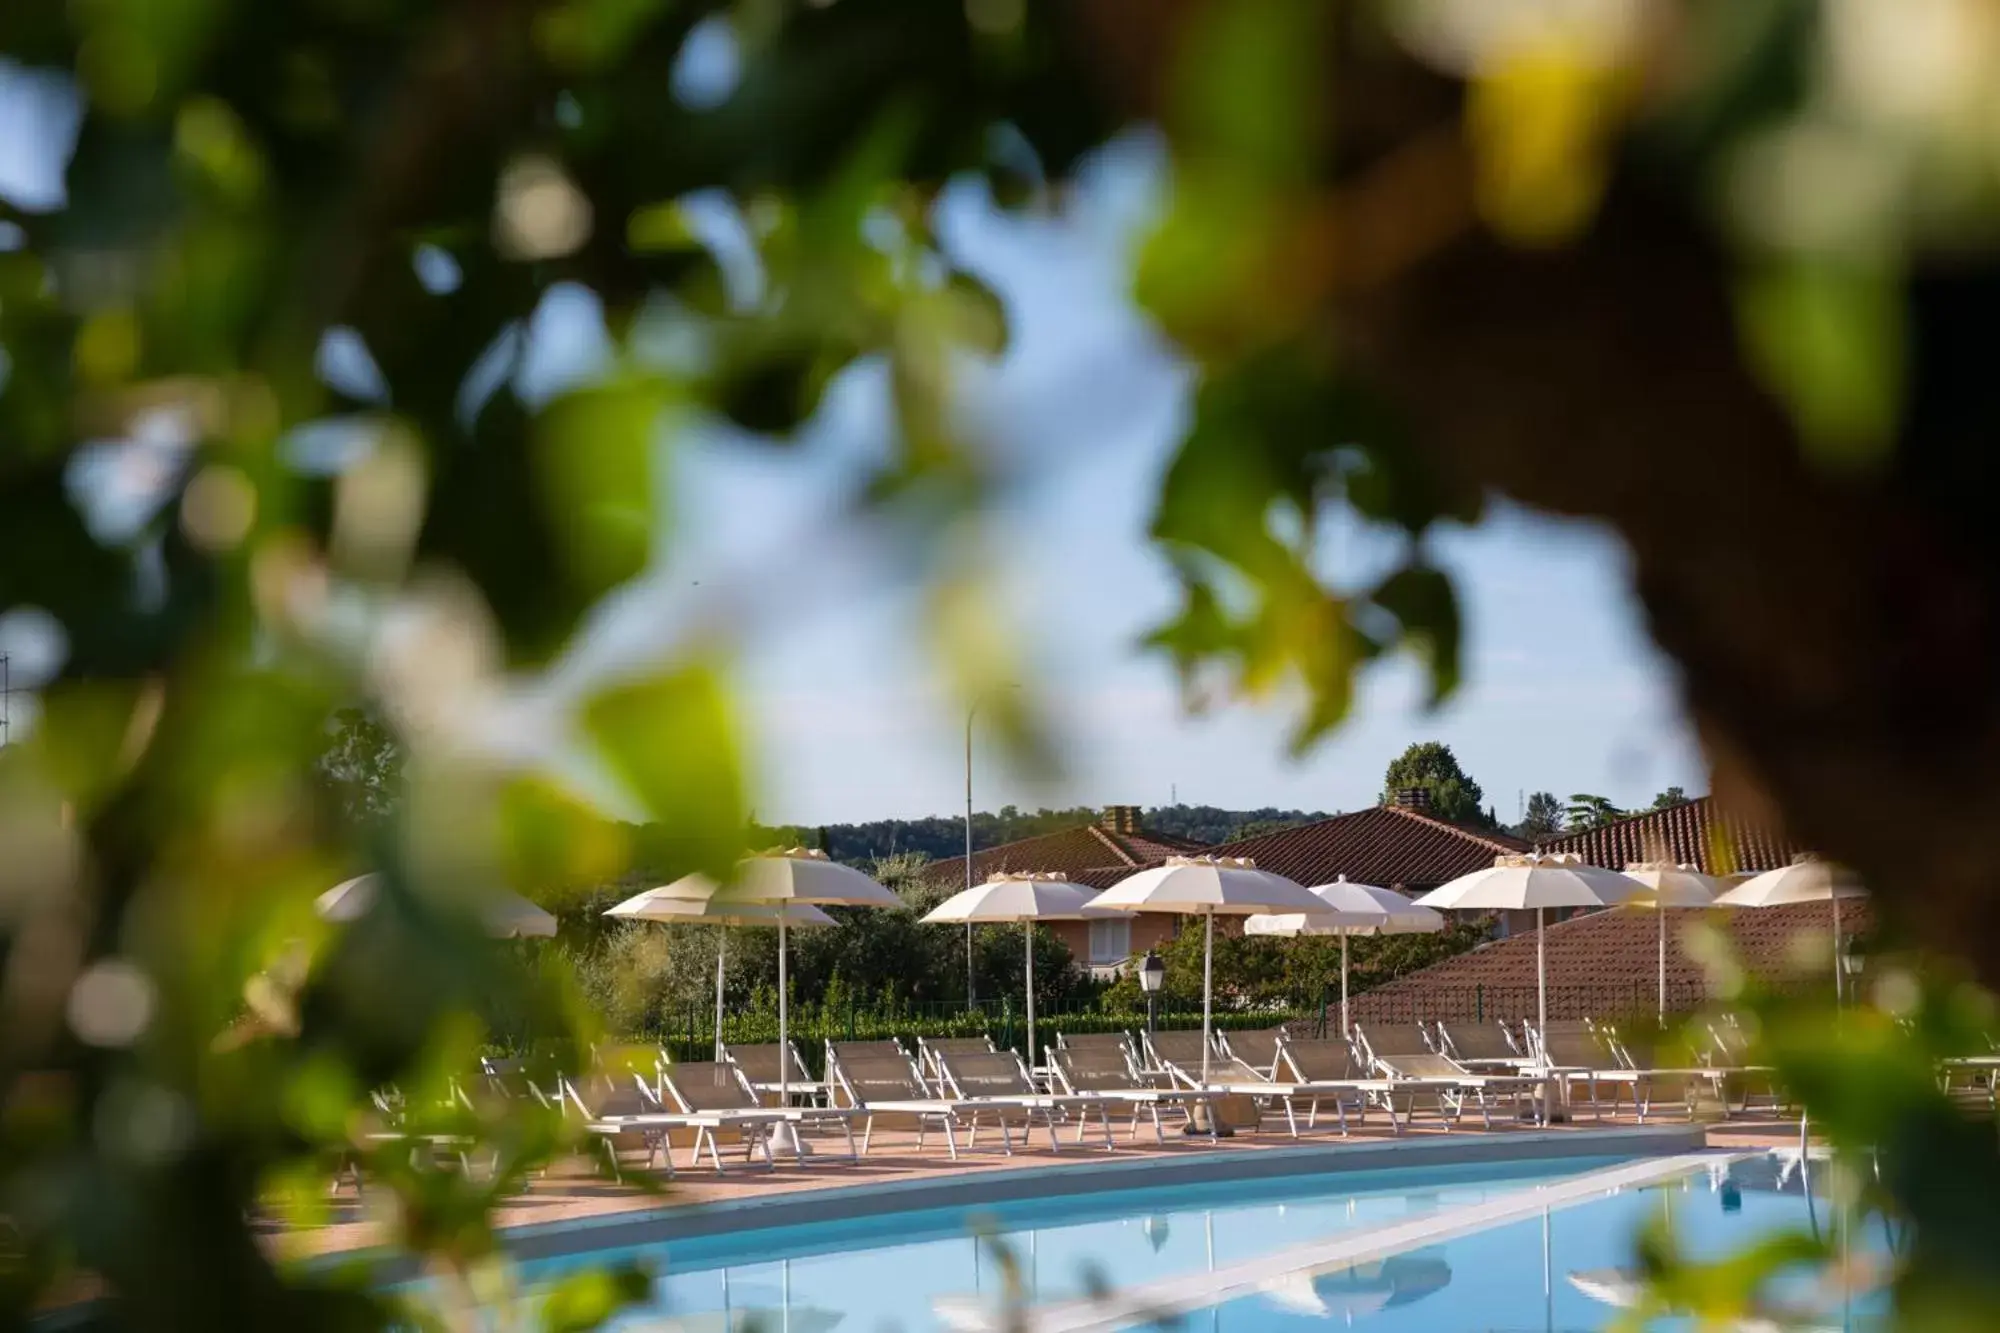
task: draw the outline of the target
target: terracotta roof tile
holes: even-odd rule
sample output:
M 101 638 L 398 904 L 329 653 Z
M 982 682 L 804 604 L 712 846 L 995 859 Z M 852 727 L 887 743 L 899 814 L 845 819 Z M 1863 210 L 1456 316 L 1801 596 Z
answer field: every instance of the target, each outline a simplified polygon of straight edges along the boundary
M 1666 809 L 1632 816 L 1595 829 L 1553 838 L 1541 844 L 1544 852 L 1577 854 L 1587 863 L 1618 870 L 1635 861 L 1670 859 L 1681 864 L 1695 864 L 1706 873 L 1723 875 L 1767 870 L 1790 864 L 1796 854 L 1806 849 L 1717 806 L 1712 797 L 1702 797 Z
M 1547 927 L 1547 959 L 1551 1018 L 1604 1017 L 1629 1006 L 1635 996 L 1644 1008 L 1653 1002 L 1657 988 L 1658 924 L 1650 911 L 1607 910 L 1589 913 Z M 1536 933 L 1530 929 L 1438 963 L 1371 990 L 1353 1001 L 1357 1017 L 1403 1015 L 1417 1009 L 1447 1017 L 1464 1006 L 1475 987 L 1483 991 L 1487 1016 L 1518 1016 L 1532 1011 L 1536 981 Z M 1688 927 L 1705 914 L 1728 930 L 1741 963 L 1754 974 L 1772 978 L 1798 975 L 1793 954 L 1798 937 L 1808 932 L 1831 933 L 1831 905 L 1821 903 L 1763 909 L 1684 909 L 1667 911 L 1669 1004 L 1688 1008 L 1702 995 L 1707 977 L 1685 950 L 1683 942 Z M 1873 921 L 1867 903 L 1851 901 L 1841 903 L 1842 936 L 1866 933 Z
M 1160 862 L 1171 856 L 1207 850 L 1200 844 L 1171 835 L 1155 833 L 1116 833 L 1092 823 L 974 851 L 973 862 L 974 880 L 983 881 L 989 874 L 1006 871 L 1058 872 L 1078 882 L 1103 888 L 1137 868 Z M 962 856 L 934 862 L 924 868 L 923 880 L 942 889 L 965 884 L 965 860 Z M 1084 878 L 1090 872 L 1099 872 L 1095 878 Z
M 1491 865 L 1496 855 L 1526 850 L 1526 844 L 1504 833 L 1469 829 L 1403 807 L 1380 806 L 1205 849 L 1204 854 L 1253 857 L 1258 866 L 1310 886 L 1328 883 L 1344 873 L 1350 881 L 1415 890 L 1430 889 L 1460 875 Z

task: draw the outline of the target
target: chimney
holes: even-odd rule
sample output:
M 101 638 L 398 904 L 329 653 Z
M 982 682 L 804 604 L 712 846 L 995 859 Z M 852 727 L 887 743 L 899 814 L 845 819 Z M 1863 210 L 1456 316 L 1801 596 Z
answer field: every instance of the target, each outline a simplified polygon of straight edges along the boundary
M 1427 787 L 1404 787 L 1396 790 L 1393 795 L 1392 805 L 1399 808 L 1428 813 L 1431 807 L 1431 795 Z
M 1110 805 L 1103 808 L 1101 826 L 1111 833 L 1123 835 L 1137 835 L 1141 830 L 1141 807 L 1134 805 Z

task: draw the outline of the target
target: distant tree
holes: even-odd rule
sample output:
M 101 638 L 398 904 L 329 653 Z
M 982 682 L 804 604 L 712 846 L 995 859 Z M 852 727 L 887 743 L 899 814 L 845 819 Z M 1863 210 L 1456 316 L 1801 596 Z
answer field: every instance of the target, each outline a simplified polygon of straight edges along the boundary
M 1561 801 L 1552 792 L 1540 791 L 1529 795 L 1523 820 L 1516 828 L 1517 835 L 1525 840 L 1534 841 L 1553 837 L 1563 830 L 1565 819 L 1565 809 Z
M 1278 832 L 1297 827 L 1306 821 L 1297 819 L 1275 818 L 1261 818 L 1248 820 L 1238 826 L 1228 834 L 1226 841 L 1233 842 Z
M 1571 795 L 1566 812 L 1566 824 L 1572 831 L 1594 829 L 1624 817 L 1625 813 L 1605 797 L 1586 793 L 1579 793 Z
M 1691 799 L 1681 787 L 1676 785 L 1668 788 L 1656 795 L 1650 807 L 1653 810 L 1662 810 L 1685 803 Z
M 1420 788 L 1429 792 L 1430 812 L 1440 818 L 1454 822 L 1485 826 L 1488 822 L 1483 808 L 1484 794 L 1479 784 L 1464 772 L 1450 747 L 1439 741 L 1415 742 L 1387 767 L 1381 800 L 1385 804 L 1391 803 L 1397 791 L 1408 788 Z

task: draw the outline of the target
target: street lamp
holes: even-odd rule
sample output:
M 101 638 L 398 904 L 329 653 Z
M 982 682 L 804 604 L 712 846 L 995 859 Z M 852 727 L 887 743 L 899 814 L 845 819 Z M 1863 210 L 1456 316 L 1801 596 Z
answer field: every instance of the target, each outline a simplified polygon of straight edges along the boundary
M 966 891 L 974 887 L 973 842 L 973 726 L 975 717 L 983 700 L 975 699 L 968 708 L 965 721 L 965 847 L 964 858 Z M 972 923 L 968 921 L 965 927 L 967 963 L 967 1010 L 970 1015 L 976 1000 Z M 1007 682 L 995 688 L 1020 689 L 1019 683 Z
M 1156 998 L 1163 987 L 1166 970 L 1164 963 L 1153 949 L 1149 949 L 1138 969 L 1140 984 L 1147 1003 L 1147 1028 L 1148 1032 L 1154 1031 Z

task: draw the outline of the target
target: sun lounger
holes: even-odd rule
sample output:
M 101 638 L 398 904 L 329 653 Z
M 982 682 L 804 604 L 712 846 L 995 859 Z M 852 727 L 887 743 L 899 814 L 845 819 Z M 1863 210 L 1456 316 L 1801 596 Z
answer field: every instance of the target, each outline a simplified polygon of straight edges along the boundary
M 1543 1085 L 1540 1076 L 1494 1075 L 1475 1073 L 1444 1055 L 1433 1053 L 1375 1055 L 1374 1066 L 1412 1096 L 1420 1089 L 1435 1093 L 1440 1116 L 1448 1125 L 1462 1119 L 1468 1100 L 1480 1110 L 1484 1126 L 1491 1128 L 1491 1102 L 1488 1094 L 1513 1095 L 1518 1115 L 1523 1100 Z
M 936 1057 L 941 1054 L 991 1054 L 995 1049 L 991 1038 L 983 1034 L 975 1037 L 960 1037 L 918 1038 L 918 1059 L 920 1068 L 927 1077 L 936 1077 L 940 1073 Z
M 1082 1143 L 1091 1111 L 1096 1110 L 1104 1131 L 1106 1149 L 1115 1147 L 1108 1119 L 1107 1099 L 1093 1094 L 1073 1093 L 1043 1094 L 1035 1086 L 1019 1056 L 1013 1051 L 937 1052 L 937 1068 L 945 1091 L 966 1102 L 998 1099 L 1023 1105 L 1027 1111 L 1029 1132 L 1038 1114 L 1049 1135 L 1052 1148 L 1060 1151 L 1055 1120 L 1057 1113 L 1076 1113 L 1078 1117 L 1077 1143 Z
M 1582 1083 L 1588 1090 L 1594 1114 L 1602 1118 L 1600 1089 L 1609 1088 L 1616 1113 L 1620 1089 L 1631 1097 L 1634 1112 L 1642 1122 L 1649 1114 L 1656 1091 L 1662 1084 L 1679 1087 L 1691 1118 L 1696 1107 L 1689 1089 L 1696 1085 L 1709 1087 L 1727 1106 L 1722 1071 L 1690 1062 L 1675 1068 L 1640 1067 L 1623 1062 L 1595 1035 L 1574 1030 L 1555 1030 L 1554 1024 L 1538 1043 L 1548 1064 L 1537 1069 L 1561 1083 L 1566 1101 L 1572 1099 L 1575 1086 Z
M 1120 1030 L 1115 1032 L 1085 1033 L 1057 1033 L 1056 1048 L 1085 1053 L 1113 1053 L 1130 1061 L 1138 1062 L 1138 1051 L 1129 1032 Z
M 793 1126 L 792 1146 L 796 1157 L 802 1165 L 805 1151 L 796 1131 L 835 1125 L 846 1135 L 850 1159 L 858 1158 L 851 1130 L 853 1111 L 819 1107 L 767 1107 L 734 1066 L 708 1062 L 684 1062 L 661 1071 L 662 1090 L 682 1112 L 720 1114 L 728 1117 L 728 1126 L 744 1130 L 747 1158 L 754 1138 L 762 1138 L 774 1124 L 785 1123 Z M 709 1146 L 714 1150 L 714 1135 L 708 1135 Z M 698 1137 L 695 1156 L 699 1158 L 700 1142 Z
M 724 1060 L 737 1068 L 761 1098 L 775 1099 L 780 1089 L 780 1046 L 776 1043 L 751 1044 L 723 1043 L 721 1051 Z M 784 1049 L 789 1058 L 789 1067 L 784 1085 L 792 1096 L 804 1095 L 823 1105 L 827 1103 L 830 1086 L 826 1080 L 814 1078 L 806 1069 L 795 1045 L 788 1043 Z
M 1507 1069 L 1519 1069 L 1533 1066 L 1538 1063 L 1535 1057 L 1524 1052 L 1506 1028 L 1499 1024 L 1447 1024 L 1440 1022 L 1436 1027 L 1445 1052 L 1461 1064 L 1474 1069 L 1484 1066 Z
M 622 1087 L 601 1076 L 588 1080 L 588 1093 L 566 1076 L 558 1082 L 563 1103 L 579 1121 L 583 1129 L 596 1137 L 614 1178 L 622 1180 L 621 1148 L 629 1147 L 634 1140 L 647 1151 L 646 1167 L 661 1161 L 671 1178 L 675 1173 L 668 1136 L 671 1130 L 688 1128 L 712 1130 L 723 1127 L 723 1116 L 662 1112 L 644 1079 L 634 1075 L 630 1084 Z
M 1365 1066 L 1357 1066 L 1348 1042 L 1343 1039 L 1299 1039 L 1285 1036 L 1278 1045 L 1278 1073 L 1281 1078 L 1289 1077 L 1306 1084 L 1351 1089 L 1357 1096 L 1357 1118 L 1364 1121 L 1370 1104 L 1382 1107 L 1389 1115 L 1393 1133 L 1401 1133 L 1394 1096 L 1398 1090 L 1393 1080 L 1372 1076 Z M 1408 1118 L 1410 1106 L 1406 1104 L 1404 1119 Z
M 1284 1034 L 1281 1028 L 1258 1030 L 1240 1030 L 1221 1034 L 1222 1047 L 1226 1054 L 1274 1081 L 1278 1080 L 1279 1046 Z
M 1284 1082 L 1232 1055 L 1210 1049 L 1204 1073 L 1200 1032 L 1146 1033 L 1147 1046 L 1156 1064 L 1188 1087 L 1213 1089 L 1228 1094 L 1276 1102 L 1282 1106 L 1291 1136 L 1298 1136 L 1297 1102 L 1309 1102 L 1307 1126 L 1314 1127 L 1321 1101 L 1331 1099 L 1337 1111 L 1343 1135 L 1348 1132 L 1345 1095 L 1356 1091 L 1345 1084 Z
M 956 1161 L 958 1153 L 956 1130 L 961 1124 L 969 1127 L 968 1148 L 975 1145 L 981 1117 L 991 1115 L 1002 1134 L 1003 1150 L 1011 1156 L 1012 1142 L 1007 1116 L 1021 1117 L 1026 1109 L 1020 1102 L 997 1099 L 961 1099 L 937 1095 L 924 1081 L 908 1055 L 880 1053 L 874 1043 L 828 1043 L 828 1072 L 839 1096 L 865 1118 L 861 1152 L 868 1152 L 877 1115 L 907 1115 L 915 1119 L 920 1150 L 928 1128 L 935 1125 L 944 1132 L 950 1157 Z
M 1429 1030 L 1421 1023 L 1394 1024 L 1362 1023 L 1356 1022 L 1355 1035 L 1362 1056 L 1371 1063 L 1383 1055 L 1410 1055 L 1434 1053 L 1437 1043 Z
M 1132 1107 L 1131 1138 L 1136 1140 L 1143 1115 L 1150 1118 L 1160 1143 L 1166 1142 L 1159 1110 L 1163 1106 L 1177 1107 L 1192 1120 L 1190 1110 L 1195 1103 L 1212 1102 L 1225 1095 L 1221 1090 L 1188 1089 L 1175 1086 L 1176 1082 L 1169 1074 L 1137 1071 L 1124 1052 L 1058 1047 L 1050 1055 L 1057 1086 L 1071 1094 L 1088 1094 Z

